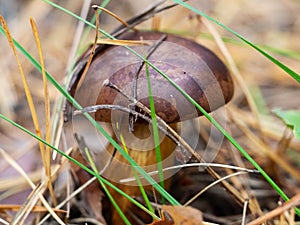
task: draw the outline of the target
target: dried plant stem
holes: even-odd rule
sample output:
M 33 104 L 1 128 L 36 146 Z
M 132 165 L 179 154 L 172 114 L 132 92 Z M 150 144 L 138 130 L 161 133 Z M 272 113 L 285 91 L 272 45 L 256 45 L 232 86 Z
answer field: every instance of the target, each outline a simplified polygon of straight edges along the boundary
M 92 46 L 91 53 L 90 51 L 89 57 L 83 71 L 79 80 L 78 83 L 77 87 L 80 87 L 87 73 L 91 63 L 94 55 L 95 55 L 95 52 L 97 44 L 98 39 L 99 21 L 99 16 L 97 12 L 97 7 L 95 6 L 93 6 L 94 12 L 95 10 L 96 24 L 96 29 L 94 42 Z
M 97 5 L 93 5 L 92 8 L 97 10 L 101 10 L 105 12 L 113 17 L 123 24 L 125 27 L 129 27 L 128 23 L 121 18 L 120 17 L 109 10 L 107 9 Z M 97 18 L 96 21 L 97 23 Z
M 50 103 L 49 94 L 46 75 L 45 70 L 44 59 L 43 57 L 41 45 L 37 28 L 35 23 L 32 17 L 31 16 L 30 21 L 31 25 L 36 43 L 38 50 L 42 72 L 44 91 L 44 99 L 45 115 L 46 133 L 45 138 L 46 142 L 50 142 L 51 140 L 51 135 L 50 114 Z M 52 184 L 51 171 L 51 150 L 49 146 L 45 146 L 45 161 L 44 168 L 45 166 L 46 175 L 48 178 L 48 186 L 50 195 L 54 206 L 57 205 L 57 201 L 54 192 Z
M 8 27 L 3 17 L 0 14 L 0 21 L 5 32 L 8 41 L 12 49 L 14 55 L 17 62 L 20 74 L 21 75 L 24 88 L 27 100 L 29 106 L 33 121 L 37 136 L 41 138 L 42 138 L 42 136 L 38 119 L 36 110 L 33 101 L 32 97 L 27 80 L 22 66 L 15 46 L 11 35 Z M 45 147 L 44 146 L 40 141 L 39 145 L 42 158 L 44 165 L 46 165 Z
M 184 205 L 184 206 L 188 206 L 189 205 L 194 201 L 202 194 L 210 188 L 223 181 L 231 177 L 239 175 L 245 174 L 248 172 L 242 171 L 238 171 L 240 172 L 233 173 L 221 178 L 217 180 L 216 180 L 209 185 L 204 188 L 193 197 L 187 201 Z

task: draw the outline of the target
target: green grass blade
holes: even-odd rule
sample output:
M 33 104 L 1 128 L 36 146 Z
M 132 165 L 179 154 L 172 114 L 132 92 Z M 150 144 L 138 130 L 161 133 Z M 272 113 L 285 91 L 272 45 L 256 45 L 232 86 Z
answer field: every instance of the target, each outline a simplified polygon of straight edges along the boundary
M 260 48 L 266 50 L 279 56 L 287 57 L 293 59 L 300 60 L 300 53 L 298 52 L 286 49 L 277 48 L 275 47 L 263 44 L 258 44 L 256 43 L 255 45 Z M 231 43 L 236 45 L 240 45 L 245 44 L 240 41 L 236 39 L 229 37 L 223 36 L 225 37 L 221 37 L 224 42 L 227 43 Z M 201 33 L 200 36 L 205 38 L 208 39 L 213 39 L 212 35 L 207 33 Z
M 152 206 L 147 194 L 143 185 L 142 184 L 142 183 L 136 171 L 134 169 L 133 171 L 134 175 L 140 190 L 142 196 L 144 200 L 147 207 L 148 207 L 149 211 L 153 213 L 152 216 L 153 219 L 159 219 L 159 218 L 155 216 L 155 211 Z
M 172 0 L 176 3 L 204 17 L 220 26 L 230 32 L 243 41 L 255 49 L 267 58 L 286 72 L 291 76 L 297 81 L 300 83 L 300 75 L 276 59 L 260 48 L 245 38 L 241 35 L 225 25 L 216 20 L 204 13 L 198 10 L 187 3 L 180 0 Z
M 110 193 L 106 186 L 102 181 L 103 180 L 99 179 L 98 180 L 106 194 L 122 219 L 123 220 L 125 224 L 130 225 L 130 222 L 125 215 L 118 205 L 116 201 L 115 201 L 113 197 Z M 98 174 L 99 172 L 93 160 L 89 150 L 86 148 L 85 147 L 85 151 L 88 161 L 90 164 L 94 172 Z
M 135 170 L 132 168 L 133 173 L 140 190 L 142 196 L 149 210 L 155 215 L 154 210 L 145 191 L 144 186 L 143 186 L 137 173 L 136 170 Z M 120 134 L 120 139 L 125 151 L 126 151 L 127 154 L 129 152 L 126 145 L 125 140 L 122 134 Z M 155 218 L 154 216 L 153 218 Z
M 156 115 L 155 110 L 154 102 L 151 85 L 151 80 L 150 78 L 148 65 L 147 62 L 145 66 L 148 85 L 148 90 L 150 106 L 152 123 L 153 134 L 155 147 L 156 154 L 156 158 L 158 170 L 159 177 L 160 183 L 161 186 L 164 187 L 164 179 L 163 170 L 161 153 L 159 136 L 158 131 Z
M 279 56 L 287 57 L 293 59 L 299 60 L 300 58 L 300 53 L 289 49 L 284 49 L 278 48 L 268 45 L 255 43 L 256 46 L 271 53 L 273 53 Z M 190 37 L 190 33 L 189 31 L 185 31 L 174 29 L 161 29 L 160 31 L 164 33 L 167 33 L 181 36 L 185 37 Z M 241 46 L 245 44 L 239 40 L 238 39 L 226 36 L 222 36 L 221 39 L 226 43 L 230 43 L 235 45 L 239 45 Z M 204 33 L 204 32 L 199 34 L 199 37 L 204 38 L 208 40 L 214 40 L 213 36 L 209 33 Z M 150 29 L 139 29 L 145 31 L 150 31 Z

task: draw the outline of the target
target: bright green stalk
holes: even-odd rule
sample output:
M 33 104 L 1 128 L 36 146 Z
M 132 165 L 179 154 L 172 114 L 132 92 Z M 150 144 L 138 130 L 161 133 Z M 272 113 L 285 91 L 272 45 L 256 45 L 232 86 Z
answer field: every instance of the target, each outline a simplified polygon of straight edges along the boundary
M 116 202 L 113 197 L 110 193 L 106 186 L 102 181 L 103 180 L 99 179 L 98 180 L 106 194 L 122 219 L 123 220 L 125 224 L 129 225 L 131 224 L 130 222 L 125 215 Z M 86 148 L 85 147 L 85 152 L 87 156 L 88 161 L 90 164 L 94 172 L 94 173 L 98 174 L 99 172 L 93 160 L 89 150 Z
M 151 80 L 150 80 L 148 64 L 146 64 L 146 73 L 148 84 L 148 90 L 150 106 L 152 123 L 153 134 L 155 147 L 156 154 L 156 158 L 158 170 L 159 178 L 161 186 L 164 187 L 164 179 L 162 163 L 161 151 L 160 146 L 160 142 L 159 138 L 157 122 L 155 110 L 154 102 L 151 85 Z
M 142 196 L 149 210 L 155 214 L 153 208 L 145 191 L 144 186 L 143 186 L 137 173 L 136 170 L 135 170 L 132 168 L 133 173 L 140 190 Z M 124 138 L 122 134 L 120 134 L 120 139 L 125 151 L 126 151 L 127 155 L 129 151 L 128 151 Z M 154 216 L 153 218 L 155 218 Z

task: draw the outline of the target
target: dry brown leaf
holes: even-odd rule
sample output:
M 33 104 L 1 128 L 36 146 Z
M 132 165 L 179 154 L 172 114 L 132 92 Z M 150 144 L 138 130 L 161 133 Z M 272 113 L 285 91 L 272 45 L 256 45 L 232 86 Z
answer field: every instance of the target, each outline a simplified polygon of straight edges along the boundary
M 153 223 L 153 225 L 168 225 L 172 224 L 177 225 L 203 225 L 202 212 L 192 207 L 188 206 L 176 206 L 162 205 L 162 210 L 168 213 L 171 217 L 173 221 L 172 222 L 174 223 L 169 223 L 172 221 L 166 220 L 162 221 L 162 223 Z

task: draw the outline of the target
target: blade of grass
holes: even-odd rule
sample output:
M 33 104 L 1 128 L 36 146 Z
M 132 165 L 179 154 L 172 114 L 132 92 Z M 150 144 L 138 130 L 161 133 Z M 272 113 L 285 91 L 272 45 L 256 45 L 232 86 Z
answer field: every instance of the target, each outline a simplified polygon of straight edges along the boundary
M 300 75 L 276 59 L 260 48 L 254 44 L 232 29 L 223 24 L 211 17 L 197 9 L 187 3 L 180 0 L 172 0 L 176 3 L 198 14 L 199 15 L 204 17 L 211 21 L 230 32 L 250 46 L 259 52 L 275 64 L 279 67 L 286 72 L 297 81 L 300 83 Z
M 164 74 L 160 73 L 163 77 L 164 77 L 186 97 L 207 119 L 225 136 L 237 150 L 239 150 L 248 161 L 257 169 L 268 182 L 277 192 L 286 202 L 290 199 L 288 197 L 283 191 L 271 178 L 256 162 L 241 146 L 241 145 L 237 143 L 233 137 L 228 133 L 226 131 L 221 125 L 204 110 L 196 101 L 192 98 L 180 87 L 172 80 Z M 297 215 L 300 215 L 300 211 L 297 207 L 296 211 Z M 155 71 L 159 72 L 158 68 L 157 68 L 153 65 L 154 66 L 153 68 L 158 70 Z M 147 62 L 148 64 L 152 66 L 150 62 Z
M 104 183 L 103 183 L 101 179 L 98 179 L 98 180 L 106 194 L 110 200 L 113 205 L 115 209 L 118 213 L 122 219 L 125 224 L 129 225 L 131 224 L 130 222 L 120 208 L 117 203 L 114 199 L 112 195 L 110 193 L 108 189 Z M 90 164 L 94 172 L 98 174 L 99 172 L 93 160 L 89 150 L 86 148 L 85 147 L 85 151 L 88 161 Z
M 182 89 L 171 80 L 167 79 L 171 83 L 192 103 L 194 104 L 197 109 L 201 111 L 210 122 L 229 140 L 243 155 L 247 159 L 263 176 L 269 183 L 286 202 L 290 199 L 288 197 L 283 191 L 271 178 L 256 162 L 234 139 L 230 134 L 225 131 L 223 127 L 215 120 L 196 102 Z M 296 73 L 281 63 L 253 44 L 231 29 L 222 24 L 214 19 L 203 13 L 191 6 L 186 3 L 179 0 L 172 0 L 175 2 L 185 7 L 210 20 L 224 28 L 232 33 L 251 46 L 257 50 L 289 74 L 296 80 L 300 83 L 300 76 Z M 296 212 L 300 217 L 300 210 L 296 207 Z
M 263 44 L 259 44 L 255 43 L 256 46 L 260 48 L 268 51 L 278 55 L 281 56 L 287 57 L 293 59 L 300 59 L 300 53 L 298 52 L 286 49 L 276 48 L 275 47 Z M 222 37 L 222 39 L 224 42 L 231 43 L 238 45 L 239 45 L 243 44 L 239 41 L 235 39 L 228 37 Z M 203 36 L 210 37 L 211 39 L 211 36 L 203 34 Z
M 264 44 L 261 44 L 255 43 L 253 44 L 260 48 L 266 50 L 279 56 L 282 56 L 287 57 L 293 59 L 300 59 L 300 53 L 289 49 L 284 49 L 278 48 Z M 159 31 L 166 33 L 168 33 L 183 36 L 189 36 L 191 32 L 178 30 L 168 29 L 162 29 Z M 225 43 L 229 43 L 237 45 L 244 45 L 244 43 L 236 39 L 226 36 L 222 36 L 221 38 Z M 211 34 L 202 32 L 204 33 L 199 33 L 199 37 L 204 38 L 209 40 L 213 40 L 213 36 Z M 149 31 L 149 29 L 145 29 L 145 31 Z
M 147 64 L 148 64 L 154 69 L 158 72 L 167 80 L 178 90 L 179 90 L 181 94 L 191 102 L 208 120 L 226 137 L 236 149 L 240 151 L 247 160 L 258 170 L 267 181 L 277 192 L 286 202 L 290 199 L 288 197 L 283 191 L 271 178 L 256 162 L 241 146 L 238 142 L 236 142 L 234 138 L 213 118 L 192 98 L 179 86 L 171 79 L 150 62 L 145 60 Z M 297 207 L 296 209 L 296 213 L 300 216 L 300 211 Z
M 57 147 L 59 145 L 61 134 L 62 136 L 63 124 L 63 116 L 64 98 L 63 96 L 59 96 L 56 100 L 53 107 L 52 122 L 52 132 L 51 136 L 52 138 L 50 143 Z M 82 41 L 81 38 L 84 28 L 84 23 L 80 22 L 78 22 L 75 33 L 73 37 L 72 47 L 68 56 L 68 60 L 66 65 L 66 69 L 65 88 L 69 84 L 72 77 L 72 72 L 76 63 L 77 54 L 79 54 L 79 46 Z M 91 0 L 87 0 L 82 3 L 82 5 L 80 15 L 81 17 L 86 18 L 87 18 L 88 12 L 90 8 Z M 57 153 L 55 150 L 52 155 L 53 160 L 55 160 Z
M 150 211 L 155 215 L 154 212 L 154 210 L 150 202 L 148 197 L 142 184 L 138 175 L 134 169 L 132 168 L 133 173 L 136 181 L 138 185 L 143 198 L 144 199 L 147 206 Z M 129 152 L 128 150 L 123 136 L 121 132 L 120 137 L 120 139 L 125 151 L 128 153 Z M 154 218 L 156 217 L 151 216 Z M 118 127 L 118 124 L 117 125 Z
M 161 186 L 164 187 L 164 179 L 163 172 L 162 161 L 160 145 L 158 130 L 156 116 L 154 102 L 151 85 L 151 82 L 149 72 L 148 64 L 146 64 L 145 67 L 147 80 L 148 82 L 148 91 L 150 106 L 152 123 L 153 135 L 155 147 L 156 156 L 157 168 L 158 166 L 159 181 Z

